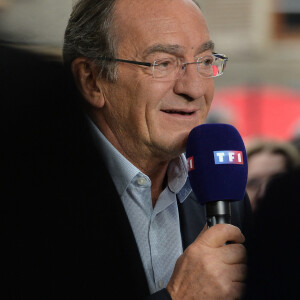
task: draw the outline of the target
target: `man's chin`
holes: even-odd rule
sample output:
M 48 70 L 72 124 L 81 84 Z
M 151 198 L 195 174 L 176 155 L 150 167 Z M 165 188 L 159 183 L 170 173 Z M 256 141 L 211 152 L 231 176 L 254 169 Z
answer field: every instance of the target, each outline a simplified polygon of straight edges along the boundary
M 168 147 L 165 148 L 169 156 L 170 154 L 170 158 L 174 158 L 185 152 L 186 146 L 187 136 L 186 134 L 183 138 L 174 140 L 170 143 Z

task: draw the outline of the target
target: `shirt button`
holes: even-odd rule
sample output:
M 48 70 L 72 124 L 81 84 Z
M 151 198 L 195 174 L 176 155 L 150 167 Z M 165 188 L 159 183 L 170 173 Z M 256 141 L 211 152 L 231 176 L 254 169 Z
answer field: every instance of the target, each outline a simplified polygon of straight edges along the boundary
M 142 186 L 146 184 L 147 182 L 146 178 L 142 177 L 140 177 L 139 179 L 138 177 L 137 183 Z
M 164 286 L 163 285 L 163 281 L 161 280 L 159 280 L 158 283 L 159 288 L 163 288 Z

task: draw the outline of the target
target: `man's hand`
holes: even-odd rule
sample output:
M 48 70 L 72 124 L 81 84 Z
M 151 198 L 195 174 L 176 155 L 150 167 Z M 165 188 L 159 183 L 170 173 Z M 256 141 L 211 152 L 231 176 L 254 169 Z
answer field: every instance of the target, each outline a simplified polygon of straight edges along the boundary
M 167 286 L 167 289 L 173 300 L 206 299 L 240 299 L 243 293 L 247 271 L 246 266 L 246 250 L 242 244 L 245 239 L 239 228 L 229 224 L 218 224 L 208 229 L 205 227 L 196 239 L 177 260 L 171 279 Z M 227 241 L 234 242 L 225 245 Z

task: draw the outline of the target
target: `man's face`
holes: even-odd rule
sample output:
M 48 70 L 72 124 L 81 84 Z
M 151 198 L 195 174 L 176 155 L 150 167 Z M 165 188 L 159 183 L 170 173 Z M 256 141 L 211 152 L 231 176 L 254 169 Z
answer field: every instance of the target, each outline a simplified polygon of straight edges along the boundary
M 175 81 L 163 81 L 152 77 L 152 67 L 146 67 L 122 63 L 118 63 L 118 80 L 114 83 L 102 82 L 102 90 L 106 101 L 101 113 L 100 128 L 111 142 L 126 156 L 132 158 L 136 155 L 143 155 L 144 159 L 157 158 L 168 160 L 184 152 L 187 137 L 192 128 L 203 123 L 208 113 L 213 97 L 214 83 L 212 78 L 204 78 L 197 73 L 196 65 L 188 65 L 184 75 Z M 173 0 L 136 1 L 123 0 L 117 2 L 115 23 L 117 27 L 118 43 L 118 58 L 152 63 L 157 59 L 172 56 L 182 58 L 184 62 L 194 62 L 196 57 L 201 57 L 212 53 L 212 49 L 207 49 L 210 39 L 206 23 L 199 9 L 191 1 Z

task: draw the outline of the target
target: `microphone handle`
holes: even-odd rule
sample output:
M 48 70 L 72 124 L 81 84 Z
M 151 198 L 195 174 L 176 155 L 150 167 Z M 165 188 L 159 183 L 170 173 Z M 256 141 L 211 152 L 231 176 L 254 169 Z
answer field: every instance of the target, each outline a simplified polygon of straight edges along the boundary
M 231 211 L 230 200 L 226 200 L 226 201 L 221 200 L 219 201 L 210 202 L 206 203 L 206 215 L 207 223 L 208 227 L 210 227 L 217 224 L 225 224 L 223 223 L 231 224 Z

